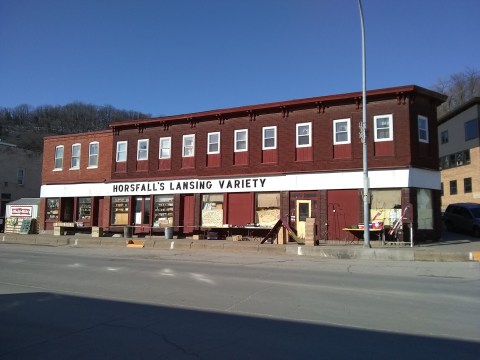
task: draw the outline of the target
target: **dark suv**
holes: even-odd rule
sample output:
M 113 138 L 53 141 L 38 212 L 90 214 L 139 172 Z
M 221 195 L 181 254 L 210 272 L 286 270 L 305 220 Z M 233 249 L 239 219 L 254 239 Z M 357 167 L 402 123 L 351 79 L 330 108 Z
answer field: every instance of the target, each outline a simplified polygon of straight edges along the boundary
M 480 204 L 474 203 L 457 203 L 448 205 L 444 214 L 444 222 L 448 231 L 452 231 L 467 232 L 472 234 L 477 237 L 480 237 Z

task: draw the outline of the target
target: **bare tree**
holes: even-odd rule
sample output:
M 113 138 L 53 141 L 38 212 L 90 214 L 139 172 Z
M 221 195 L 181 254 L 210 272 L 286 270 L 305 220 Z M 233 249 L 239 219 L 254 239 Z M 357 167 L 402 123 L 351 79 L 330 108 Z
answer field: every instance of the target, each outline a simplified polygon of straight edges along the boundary
M 440 78 L 433 87 L 433 89 L 446 95 L 448 95 L 448 100 L 438 108 L 438 115 L 441 116 L 447 112 L 463 104 L 474 97 L 480 96 L 480 71 L 469 68 L 462 72 L 452 74 L 447 78 Z

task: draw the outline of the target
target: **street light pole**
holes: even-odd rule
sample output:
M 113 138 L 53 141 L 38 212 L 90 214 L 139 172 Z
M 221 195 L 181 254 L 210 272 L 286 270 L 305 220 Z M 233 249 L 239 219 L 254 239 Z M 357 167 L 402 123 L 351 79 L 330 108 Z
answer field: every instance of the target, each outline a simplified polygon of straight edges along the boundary
M 369 215 L 369 188 L 368 165 L 368 154 L 367 139 L 368 135 L 367 130 L 366 97 L 366 56 L 365 35 L 364 20 L 361 0 L 358 0 L 358 4 L 360 16 L 362 40 L 362 115 L 361 138 L 363 146 L 363 193 L 364 235 L 364 247 L 370 248 Z

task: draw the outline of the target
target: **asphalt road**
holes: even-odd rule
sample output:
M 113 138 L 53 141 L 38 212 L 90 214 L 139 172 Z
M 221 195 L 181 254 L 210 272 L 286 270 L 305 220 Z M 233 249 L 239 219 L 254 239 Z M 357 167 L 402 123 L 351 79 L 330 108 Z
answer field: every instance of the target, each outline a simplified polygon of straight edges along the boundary
M 0 245 L 0 359 L 327 359 L 477 359 L 480 352 L 480 263 L 453 263 L 340 260 L 242 254 L 125 249 L 112 249 Z

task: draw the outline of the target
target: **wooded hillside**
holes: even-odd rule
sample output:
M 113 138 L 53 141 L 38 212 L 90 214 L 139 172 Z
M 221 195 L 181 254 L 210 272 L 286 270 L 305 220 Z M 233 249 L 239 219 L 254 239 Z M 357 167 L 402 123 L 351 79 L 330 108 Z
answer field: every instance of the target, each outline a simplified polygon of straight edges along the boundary
M 34 108 L 25 104 L 10 108 L 0 107 L 0 140 L 4 142 L 11 143 L 23 148 L 35 151 L 43 151 L 43 136 L 78 133 L 92 131 L 108 129 L 108 125 L 112 122 L 117 121 L 147 118 L 151 115 L 137 112 L 117 109 L 109 105 L 105 106 L 99 106 L 77 102 L 61 106 L 53 106 L 45 105 Z

